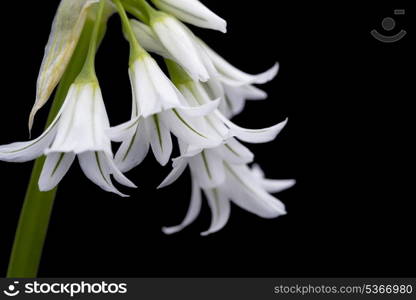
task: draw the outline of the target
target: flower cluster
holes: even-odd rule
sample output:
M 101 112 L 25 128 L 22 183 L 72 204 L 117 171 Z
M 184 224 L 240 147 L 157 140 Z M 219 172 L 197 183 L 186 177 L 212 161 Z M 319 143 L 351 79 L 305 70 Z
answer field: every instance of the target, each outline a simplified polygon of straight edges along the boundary
M 226 61 L 193 33 L 184 23 L 215 30 L 226 33 L 226 22 L 197 0 L 138 0 L 62 0 L 55 18 L 38 79 L 36 100 L 28 126 L 32 126 L 36 111 L 44 105 L 75 59 L 75 52 L 80 50 L 81 37 L 90 31 L 88 52 L 81 53 L 83 63 L 78 75 L 67 90 L 66 96 L 54 118 L 42 135 L 33 140 L 0 146 L 0 161 L 23 162 L 45 155 L 46 159 L 39 181 L 39 190 L 45 191 L 51 190 L 62 180 L 76 157 L 86 177 L 105 190 L 125 197 L 114 185 L 113 180 L 123 185 L 134 188 L 134 184 L 123 174 L 140 164 L 151 149 L 157 161 L 162 165 L 166 165 L 172 157 L 173 135 L 177 139 L 181 155 L 173 160 L 173 169 L 158 188 L 170 185 L 189 167 L 192 179 L 192 192 L 190 205 L 184 221 L 178 226 L 162 228 L 166 234 L 176 232 L 188 225 L 199 215 L 203 193 L 211 209 L 212 223 L 204 235 L 219 231 L 229 219 L 231 201 L 246 210 L 263 218 L 273 218 L 286 213 L 284 205 L 271 194 L 288 188 L 295 184 L 293 180 L 267 180 L 258 165 L 249 166 L 253 161 L 254 155 L 243 143 L 265 143 L 273 140 L 286 124 L 287 119 L 271 127 L 260 129 L 245 129 L 229 120 L 243 110 L 246 100 L 266 99 L 267 94 L 254 85 L 269 82 L 278 73 L 278 63 L 262 74 L 254 75 L 244 73 Z M 94 66 L 95 55 L 109 17 L 117 11 L 122 21 L 124 35 L 130 45 L 129 73 L 132 92 L 132 106 L 131 119 L 116 127 L 110 125 Z M 166 75 L 150 53 L 163 57 L 168 71 Z M 112 142 L 121 143 L 116 153 L 112 153 Z M 93 23 L 93 30 L 86 30 Z

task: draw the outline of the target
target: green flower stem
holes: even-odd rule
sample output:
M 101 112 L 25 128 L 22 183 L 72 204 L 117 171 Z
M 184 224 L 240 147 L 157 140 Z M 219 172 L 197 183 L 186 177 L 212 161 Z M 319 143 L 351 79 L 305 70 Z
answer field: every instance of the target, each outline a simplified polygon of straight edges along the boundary
M 120 0 L 113 0 L 114 3 L 120 16 L 123 28 L 123 29 L 128 40 L 130 45 L 130 59 L 129 57 L 130 64 L 132 64 L 140 57 L 148 54 L 139 43 L 136 37 L 127 15 L 124 7 Z
M 106 6 L 106 2 L 102 0 L 99 3 L 98 9 L 96 17 L 96 21 L 93 25 L 92 33 L 90 37 L 86 58 L 82 68 L 78 76 L 76 77 L 75 82 L 91 81 L 96 81 L 95 66 L 95 59 L 96 53 L 100 40 L 98 39 L 102 36 L 100 28 L 101 26 L 101 20 L 103 19 L 104 13 Z
M 35 161 L 20 217 L 7 273 L 7 278 L 33 278 L 37 276 L 40 261 L 50 219 L 56 193 L 56 188 L 48 192 L 40 192 L 38 186 L 38 182 L 45 159 L 44 155 Z M 54 98 L 52 106 L 50 110 L 46 126 L 47 127 L 52 123 L 64 101 L 70 86 L 77 77 L 84 65 L 96 23 L 88 17 L 75 50 L 63 76 Z M 99 42 L 104 34 L 104 30 L 98 30 Z M 101 22 L 101 29 L 105 27 L 105 23 Z
M 152 17 L 156 14 L 157 14 L 157 10 L 152 7 L 147 1 L 143 0 L 121 0 L 123 1 L 123 5 L 129 12 L 140 20 L 147 24 L 149 24 Z M 118 0 L 113 0 L 116 1 L 120 1 Z
M 138 8 L 134 0 L 122 0 L 122 4 L 125 10 L 127 10 L 127 11 L 138 19 L 147 24 L 149 23 L 149 19 L 148 15 Z

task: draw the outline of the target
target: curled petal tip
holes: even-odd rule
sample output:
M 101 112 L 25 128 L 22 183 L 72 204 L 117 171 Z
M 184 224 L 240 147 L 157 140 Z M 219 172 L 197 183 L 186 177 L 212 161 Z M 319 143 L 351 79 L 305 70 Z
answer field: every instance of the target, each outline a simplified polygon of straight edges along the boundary
M 170 235 L 177 232 L 179 230 L 175 227 L 162 227 L 162 232 L 167 235 Z
M 227 34 L 227 23 L 226 21 L 222 19 L 222 23 L 221 21 L 220 24 L 218 28 L 219 31 L 225 34 L 226 32 Z
M 206 230 L 208 231 L 201 232 L 200 235 L 201 236 L 205 237 L 217 232 L 219 230 Z
M 129 198 L 130 196 L 131 195 L 124 194 L 120 192 L 116 193 L 116 194 L 124 198 Z
M 278 73 L 280 68 L 280 65 L 277 61 L 270 69 L 266 71 L 260 76 L 259 77 L 258 83 L 260 84 L 265 83 L 274 79 Z
M 138 187 L 136 184 L 129 180 L 129 184 L 125 186 L 132 188 L 137 189 Z

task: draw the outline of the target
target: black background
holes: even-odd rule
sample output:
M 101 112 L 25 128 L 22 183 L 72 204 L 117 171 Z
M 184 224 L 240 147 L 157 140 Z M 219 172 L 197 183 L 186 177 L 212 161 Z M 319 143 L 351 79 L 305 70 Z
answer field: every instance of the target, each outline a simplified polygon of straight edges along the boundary
M 207 5 L 229 22 L 227 36 L 214 31 L 194 29 L 196 33 L 232 63 L 250 73 L 262 72 L 278 60 L 282 66 L 276 79 L 263 87 L 270 95 L 267 101 L 249 103 L 244 113 L 235 118 L 235 122 L 246 127 L 258 128 L 270 125 L 289 117 L 288 126 L 273 143 L 249 146 L 255 152 L 257 161 L 271 178 L 296 178 L 296 187 L 277 195 L 287 205 L 288 215 L 272 220 L 264 220 L 233 206 L 230 221 L 222 231 L 207 237 L 200 237 L 199 233 L 208 227 L 210 219 L 209 208 L 204 204 L 201 215 L 195 223 L 178 234 L 167 236 L 160 231 L 161 226 L 178 224 L 185 214 L 190 196 L 189 174 L 170 187 L 156 191 L 156 187 L 170 170 L 159 166 L 150 154 L 139 168 L 127 174 L 140 188 L 131 192 L 132 198 L 124 199 L 102 191 L 86 179 L 76 163 L 60 185 L 39 274 L 43 277 L 209 276 L 415 276 L 414 215 L 414 191 L 410 192 L 412 171 L 409 158 L 411 142 L 414 138 L 411 115 L 410 77 L 414 78 L 409 52 L 415 33 L 410 27 L 411 10 L 404 16 L 393 16 L 393 8 L 407 8 L 405 3 L 392 2 L 386 5 L 346 1 L 337 4 L 278 1 L 206 1 Z M 18 6 L 11 0 L 2 4 L 1 34 L 2 80 L 0 128 L 0 144 L 27 139 L 27 118 L 34 100 L 36 77 L 58 1 L 28 1 Z M 118 16 L 113 16 L 97 59 L 97 71 L 112 126 L 129 119 L 130 91 L 127 72 L 128 46 L 121 36 Z M 5 274 L 17 222 L 32 163 L 16 164 L 0 162 L 1 189 L 0 214 L 0 273 Z M 402 40 L 393 44 L 384 44 L 374 39 L 369 32 L 374 28 L 387 35 L 381 27 L 381 20 L 390 15 L 398 22 L 393 34 L 403 27 L 409 34 Z M 45 107 L 38 116 L 34 131 L 37 136 L 41 131 L 49 107 Z

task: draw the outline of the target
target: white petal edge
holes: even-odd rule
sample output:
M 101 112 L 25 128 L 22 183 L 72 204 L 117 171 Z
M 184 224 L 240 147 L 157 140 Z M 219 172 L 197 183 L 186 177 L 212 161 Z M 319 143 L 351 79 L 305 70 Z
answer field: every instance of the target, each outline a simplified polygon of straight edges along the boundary
M 224 117 L 221 113 L 217 112 L 217 116 L 229 127 L 234 136 L 235 136 L 240 140 L 250 143 L 262 143 L 269 142 L 275 139 L 276 137 L 286 125 L 288 120 L 287 118 L 283 121 L 273 126 L 261 129 L 248 129 L 238 126 Z
M 225 20 L 218 16 L 199 1 L 195 0 L 151 0 L 158 8 L 171 14 L 175 16 L 179 19 L 190 24 L 203 28 L 212 29 L 217 30 L 221 32 L 226 33 L 226 28 L 227 24 Z
M 154 115 L 144 120 L 147 134 L 154 155 L 156 159 L 162 166 L 166 165 L 170 158 L 173 148 L 171 134 L 169 129 L 162 123 L 157 115 Z
M 258 183 L 251 173 L 247 166 L 243 165 L 227 165 L 226 169 L 227 175 L 227 180 L 223 186 L 221 187 L 230 199 L 240 207 L 263 218 L 274 218 L 286 214 L 285 206 L 282 202 L 265 191 Z
M 51 190 L 58 185 L 67 172 L 71 166 L 74 160 L 76 155 L 73 153 L 66 153 L 54 152 L 56 153 L 51 153 L 47 156 L 41 172 L 40 178 L 38 183 L 40 191 L 47 191 Z
M 205 51 L 212 61 L 215 67 L 219 73 L 219 79 L 225 83 L 229 85 L 235 86 L 239 86 L 249 84 L 263 84 L 273 79 L 277 74 L 279 70 L 279 63 L 277 62 L 269 69 L 259 74 L 255 75 L 249 74 L 242 71 L 233 66 L 213 50 L 206 44 L 201 40 L 197 39 L 198 42 Z
M 187 159 L 176 159 L 172 170 L 168 175 L 156 189 L 160 189 L 170 185 L 178 179 L 183 173 L 188 165 L 188 163 Z
M 213 233 L 217 232 L 223 228 L 229 220 L 230 214 L 230 202 L 227 198 L 223 193 L 217 189 L 211 189 L 207 190 L 203 190 L 207 198 L 209 206 L 211 210 L 212 217 L 211 224 L 208 230 L 201 233 L 201 236 L 206 236 Z
M 162 230 L 165 234 L 172 234 L 182 230 L 182 229 L 186 227 L 190 224 L 196 219 L 200 212 L 202 202 L 201 191 L 199 186 L 194 182 L 192 184 L 192 192 L 191 196 L 190 205 L 187 212 L 185 217 L 181 224 L 177 225 L 178 226 L 167 227 L 163 227 Z
M 111 172 L 108 167 L 105 160 L 107 159 L 103 152 L 95 152 L 91 151 L 89 152 L 85 152 L 78 155 L 78 159 L 82 170 L 87 177 L 89 179 L 103 189 L 103 190 L 114 193 L 122 197 L 129 197 L 116 189 L 111 180 L 110 175 Z

